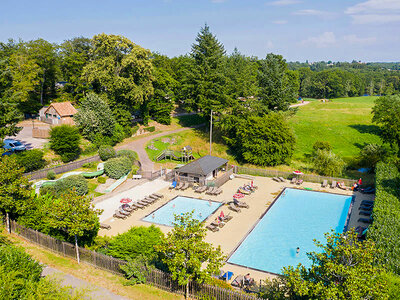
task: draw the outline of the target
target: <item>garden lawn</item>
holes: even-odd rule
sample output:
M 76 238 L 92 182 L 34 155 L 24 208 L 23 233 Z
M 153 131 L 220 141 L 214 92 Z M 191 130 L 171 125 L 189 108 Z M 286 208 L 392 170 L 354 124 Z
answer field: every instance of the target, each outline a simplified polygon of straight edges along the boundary
M 381 144 L 378 134 L 379 128 L 371 122 L 372 118 L 371 110 L 374 105 L 374 100 L 378 97 L 354 97 L 352 98 L 339 98 L 327 103 L 323 103 L 318 101 L 313 101 L 307 105 L 301 106 L 295 116 L 289 121 L 297 137 L 295 153 L 293 158 L 296 160 L 303 160 L 306 154 L 311 154 L 314 141 L 327 141 L 333 146 L 333 152 L 347 159 L 357 156 L 361 148 L 365 145 L 371 143 Z

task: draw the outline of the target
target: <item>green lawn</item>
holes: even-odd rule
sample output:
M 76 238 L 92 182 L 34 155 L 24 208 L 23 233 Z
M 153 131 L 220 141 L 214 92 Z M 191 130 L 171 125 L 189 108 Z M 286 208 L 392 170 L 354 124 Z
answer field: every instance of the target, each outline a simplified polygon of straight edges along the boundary
M 371 122 L 372 117 L 371 110 L 377 97 L 356 97 L 352 98 L 339 98 L 327 103 L 323 103 L 318 101 L 312 101 L 310 104 L 300 107 L 298 113 L 289 121 L 295 132 L 297 139 L 294 160 L 303 160 L 306 154 L 310 154 L 315 140 L 328 141 L 332 146 L 335 153 L 346 159 L 357 156 L 362 146 L 369 143 L 381 143 L 379 136 L 377 135 L 378 127 Z

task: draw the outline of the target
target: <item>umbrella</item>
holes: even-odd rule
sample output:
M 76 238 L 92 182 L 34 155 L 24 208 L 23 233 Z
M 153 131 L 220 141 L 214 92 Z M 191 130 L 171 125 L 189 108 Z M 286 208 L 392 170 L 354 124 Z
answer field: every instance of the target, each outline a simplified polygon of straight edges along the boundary
M 244 197 L 244 194 L 240 193 L 237 193 L 233 195 L 233 198 L 235 198 L 239 199 Z
M 292 172 L 296 175 L 303 175 L 303 173 L 302 172 L 297 170 L 298 171 L 294 171 Z
M 132 201 L 130 198 L 124 198 L 119 201 L 122 203 L 128 203 Z

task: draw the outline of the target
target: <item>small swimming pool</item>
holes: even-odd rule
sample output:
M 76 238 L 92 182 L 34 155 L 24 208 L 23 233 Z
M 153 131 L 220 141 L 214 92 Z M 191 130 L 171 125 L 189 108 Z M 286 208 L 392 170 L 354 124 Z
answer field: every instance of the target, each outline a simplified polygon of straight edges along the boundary
M 185 213 L 190 212 L 194 210 L 193 218 L 198 220 L 201 222 L 206 219 L 220 207 L 222 203 L 209 200 L 205 200 L 194 198 L 179 196 L 177 196 L 165 204 L 142 219 L 144 221 L 169 226 L 173 226 L 172 224 L 174 220 L 174 214 L 178 214 L 177 215 Z
M 334 194 L 286 188 L 284 191 L 229 258 L 227 262 L 268 272 L 280 274 L 283 266 L 296 266 L 300 263 L 307 267 L 311 266 L 311 262 L 305 253 L 320 250 L 313 244 L 313 238 L 325 243 L 324 234 L 332 229 L 338 232 L 343 232 L 352 200 L 352 196 Z M 300 253 L 296 254 L 296 247 L 300 247 Z

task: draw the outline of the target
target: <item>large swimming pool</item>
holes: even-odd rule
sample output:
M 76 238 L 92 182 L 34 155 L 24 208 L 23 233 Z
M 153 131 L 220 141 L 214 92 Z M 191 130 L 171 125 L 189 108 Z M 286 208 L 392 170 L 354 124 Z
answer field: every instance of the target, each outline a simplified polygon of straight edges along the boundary
M 167 203 L 151 213 L 142 219 L 145 221 L 168 226 L 173 226 L 172 223 L 174 220 L 174 214 L 178 214 L 177 215 L 185 213 L 190 212 L 194 210 L 193 218 L 198 220 L 201 222 L 206 219 L 220 207 L 223 203 L 207 200 L 205 200 L 180 196 L 177 196 Z
M 305 253 L 320 250 L 313 244 L 313 239 L 325 242 L 324 234 L 332 229 L 338 232 L 343 232 L 352 200 L 352 196 L 348 196 L 287 188 L 279 197 L 230 257 L 227 262 L 269 272 L 280 274 L 283 267 L 289 265 L 296 266 L 299 262 L 308 267 L 312 264 Z M 300 253 L 296 254 L 296 247 L 300 247 Z

